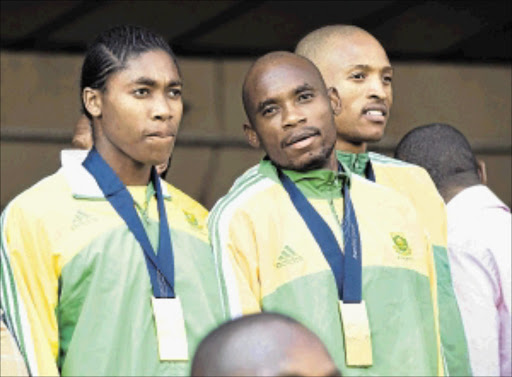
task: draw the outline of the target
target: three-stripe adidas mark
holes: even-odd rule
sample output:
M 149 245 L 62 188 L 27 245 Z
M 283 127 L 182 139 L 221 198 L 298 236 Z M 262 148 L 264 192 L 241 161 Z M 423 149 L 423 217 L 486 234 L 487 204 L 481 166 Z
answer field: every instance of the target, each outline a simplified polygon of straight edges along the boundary
M 303 258 L 295 252 L 292 248 L 287 245 L 286 245 L 279 255 L 276 262 L 276 268 L 281 268 L 291 264 L 294 264 L 303 261 Z
M 75 215 L 72 221 L 71 228 L 74 232 L 78 227 L 86 225 L 91 223 L 97 221 L 97 219 L 89 214 L 81 210 L 78 210 Z

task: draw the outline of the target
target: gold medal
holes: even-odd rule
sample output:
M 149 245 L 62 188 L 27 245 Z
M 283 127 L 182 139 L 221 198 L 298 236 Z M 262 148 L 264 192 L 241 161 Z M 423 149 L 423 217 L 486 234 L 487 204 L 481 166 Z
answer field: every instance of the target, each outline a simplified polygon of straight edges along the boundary
M 347 366 L 372 366 L 372 351 L 371 336 L 368 317 L 365 302 L 355 303 L 344 303 L 339 300 L 340 313 L 343 326 L 345 344 L 346 362 Z
M 152 304 L 156 326 L 160 360 L 188 360 L 188 348 L 185 325 L 181 303 L 179 298 L 158 298 L 152 297 Z

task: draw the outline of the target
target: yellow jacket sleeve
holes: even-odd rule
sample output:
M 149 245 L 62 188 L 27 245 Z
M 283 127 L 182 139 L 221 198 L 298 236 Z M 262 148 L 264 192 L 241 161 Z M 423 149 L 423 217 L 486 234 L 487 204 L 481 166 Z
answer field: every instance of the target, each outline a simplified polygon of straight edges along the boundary
M 241 211 L 236 211 L 234 215 L 223 213 L 216 217 L 216 221 L 210 224 L 210 231 L 215 258 L 217 271 L 219 278 L 224 305 L 229 317 L 232 318 L 261 311 L 260 302 L 261 293 L 259 280 L 258 251 L 249 216 Z
M 58 300 L 58 279 L 60 271 L 57 258 L 52 255 L 52 247 L 43 221 L 41 221 L 27 210 L 13 202 L 2 214 L 1 225 L 2 287 L 5 294 L 2 301 L 2 307 L 5 312 L 6 319 L 12 324 L 14 334 L 18 340 L 22 353 L 27 361 L 30 373 L 34 375 L 58 375 L 57 360 L 59 345 L 58 327 L 55 311 Z

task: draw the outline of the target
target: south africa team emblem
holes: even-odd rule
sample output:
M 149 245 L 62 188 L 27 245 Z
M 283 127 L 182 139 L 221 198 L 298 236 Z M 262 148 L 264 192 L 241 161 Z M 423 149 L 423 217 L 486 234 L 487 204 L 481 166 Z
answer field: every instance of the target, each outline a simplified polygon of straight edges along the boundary
M 405 237 L 400 233 L 391 233 L 391 237 L 394 243 L 393 247 L 397 253 L 403 256 L 408 256 L 412 254 L 412 252 Z

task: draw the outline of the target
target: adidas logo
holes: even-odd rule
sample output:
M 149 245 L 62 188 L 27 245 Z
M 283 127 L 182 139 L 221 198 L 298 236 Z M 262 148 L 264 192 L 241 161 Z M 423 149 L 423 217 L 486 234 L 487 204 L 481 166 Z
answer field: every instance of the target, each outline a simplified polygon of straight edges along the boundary
M 78 210 L 74 217 L 72 221 L 71 228 L 73 231 L 80 226 L 81 226 L 92 223 L 92 222 L 96 221 L 96 219 L 90 215 L 80 210 Z
M 279 255 L 277 259 L 276 266 L 276 268 L 280 268 L 303 261 L 303 258 L 294 251 L 291 247 L 287 246 L 286 245 Z

